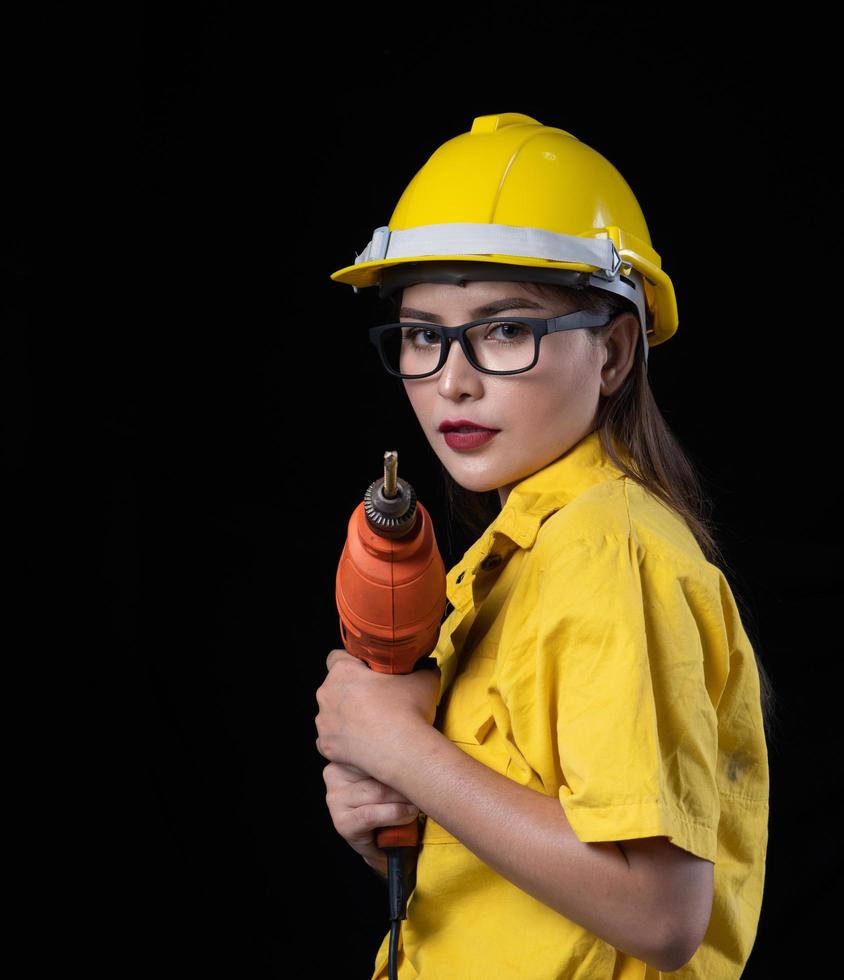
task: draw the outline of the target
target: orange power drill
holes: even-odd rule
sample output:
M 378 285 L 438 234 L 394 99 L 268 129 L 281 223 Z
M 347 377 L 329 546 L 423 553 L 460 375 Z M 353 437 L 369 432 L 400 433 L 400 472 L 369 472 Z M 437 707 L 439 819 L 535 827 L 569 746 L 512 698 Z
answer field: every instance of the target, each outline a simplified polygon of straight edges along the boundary
M 371 669 L 385 673 L 408 673 L 423 663 L 436 646 L 446 604 L 446 574 L 428 512 L 418 500 L 412 487 L 397 475 L 397 451 L 384 453 L 384 476 L 373 482 L 349 520 L 347 537 L 337 570 L 336 597 L 342 641 L 347 651 L 367 663 Z M 376 845 L 387 851 L 391 925 L 390 978 L 394 976 L 399 919 L 406 918 L 406 903 L 413 886 L 419 825 L 416 819 L 409 824 L 377 830 Z

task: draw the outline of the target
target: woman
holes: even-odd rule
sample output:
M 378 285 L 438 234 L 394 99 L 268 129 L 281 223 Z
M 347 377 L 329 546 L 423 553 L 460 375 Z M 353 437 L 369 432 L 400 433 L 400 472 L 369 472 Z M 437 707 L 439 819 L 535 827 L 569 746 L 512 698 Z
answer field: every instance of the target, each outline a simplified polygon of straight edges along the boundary
M 654 404 L 647 383 L 648 348 L 669 339 L 677 327 L 676 303 L 632 191 L 608 161 L 570 135 L 517 113 L 475 119 L 471 131 L 443 144 L 411 181 L 386 228 L 377 229 L 363 256 L 331 278 L 358 286 L 377 285 L 398 304 L 395 321 L 372 332 L 386 370 L 399 377 L 426 436 L 455 486 L 479 496 L 496 490 L 501 508 L 447 576 L 449 614 L 433 655 L 439 669 L 401 676 L 377 674 L 342 650 L 330 651 L 327 678 L 317 693 L 317 748 L 326 759 L 327 801 L 335 826 L 371 867 L 384 874 L 386 861 L 373 842 L 376 828 L 424 818 L 415 886 L 402 927 L 398 977 L 652 978 L 673 970 L 683 977 L 738 978 L 752 948 L 760 913 L 767 841 L 768 769 L 761 691 L 768 689 L 697 503 L 695 475 Z M 376 957 L 373 979 L 387 977 L 387 936 Z

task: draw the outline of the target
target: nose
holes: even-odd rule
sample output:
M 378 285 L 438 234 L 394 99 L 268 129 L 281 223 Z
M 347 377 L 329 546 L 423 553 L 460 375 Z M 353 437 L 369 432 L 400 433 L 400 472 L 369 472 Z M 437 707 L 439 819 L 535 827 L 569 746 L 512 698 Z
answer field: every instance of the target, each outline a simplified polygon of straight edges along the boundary
M 438 391 L 444 397 L 454 399 L 461 397 L 465 393 L 476 395 L 481 392 L 483 383 L 481 374 L 468 361 L 458 341 L 451 342 L 446 361 L 441 369 L 438 384 Z

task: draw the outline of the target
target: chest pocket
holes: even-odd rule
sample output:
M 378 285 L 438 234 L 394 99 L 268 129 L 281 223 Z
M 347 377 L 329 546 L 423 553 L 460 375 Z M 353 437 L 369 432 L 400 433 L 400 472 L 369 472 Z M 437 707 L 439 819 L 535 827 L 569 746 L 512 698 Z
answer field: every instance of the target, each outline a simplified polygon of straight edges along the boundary
M 488 691 L 496 664 L 495 658 L 475 654 L 456 676 L 439 707 L 435 725 L 445 736 L 467 754 L 497 772 L 506 774 L 510 759 L 506 746 L 495 725 L 492 696 Z M 457 838 L 427 815 L 422 837 L 422 844 L 457 843 Z
M 479 754 L 471 751 L 471 746 L 482 746 L 494 722 L 492 707 L 486 682 L 467 683 L 465 677 L 460 677 L 452 686 L 442 715 L 440 729 L 447 738 L 456 743 L 470 748 L 464 750 L 478 759 Z M 493 665 L 495 661 L 487 661 Z

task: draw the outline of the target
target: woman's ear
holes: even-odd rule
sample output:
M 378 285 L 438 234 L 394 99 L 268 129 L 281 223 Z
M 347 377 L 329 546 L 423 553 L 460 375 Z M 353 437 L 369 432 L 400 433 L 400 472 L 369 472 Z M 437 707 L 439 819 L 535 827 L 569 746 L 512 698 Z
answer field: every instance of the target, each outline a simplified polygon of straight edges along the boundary
M 606 357 L 601 372 L 601 395 L 606 396 L 614 394 L 623 384 L 635 361 L 636 348 L 641 336 L 641 329 L 637 314 L 630 312 L 625 312 L 616 317 L 611 330 L 605 335 L 604 342 Z

